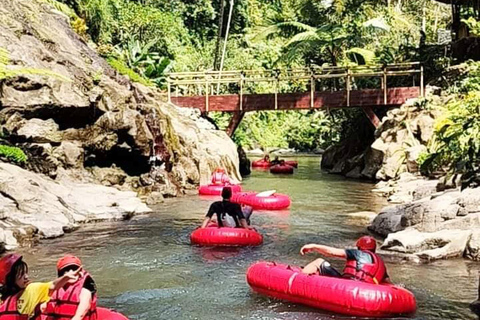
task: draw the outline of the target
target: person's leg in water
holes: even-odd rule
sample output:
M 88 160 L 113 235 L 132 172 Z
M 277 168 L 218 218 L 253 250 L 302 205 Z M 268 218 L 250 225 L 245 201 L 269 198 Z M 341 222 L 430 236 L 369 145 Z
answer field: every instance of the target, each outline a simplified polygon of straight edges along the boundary
M 333 268 L 329 262 L 321 258 L 318 258 L 310 263 L 301 270 L 305 274 L 317 274 L 325 276 L 334 277 L 340 277 L 342 276 L 334 267 Z

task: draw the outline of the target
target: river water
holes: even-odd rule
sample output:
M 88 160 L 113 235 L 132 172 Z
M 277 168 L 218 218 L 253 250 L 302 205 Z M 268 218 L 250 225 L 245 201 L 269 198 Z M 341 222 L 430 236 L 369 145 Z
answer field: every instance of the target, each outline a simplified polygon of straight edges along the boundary
M 273 189 L 291 195 L 292 205 L 289 210 L 274 212 L 255 211 L 251 221 L 264 236 L 264 244 L 258 248 L 226 249 L 193 247 L 189 243 L 189 233 L 200 224 L 211 201 L 216 199 L 193 196 L 171 199 L 156 208 L 154 213 L 124 222 L 102 223 L 84 226 L 81 230 L 57 239 L 42 241 L 41 245 L 23 252 L 30 267 L 30 277 L 41 281 L 55 277 L 55 262 L 63 253 L 72 253 L 81 257 L 85 267 L 93 276 L 98 286 L 101 305 L 116 309 L 133 319 L 196 319 L 200 320 L 253 319 L 271 320 L 276 319 L 350 319 L 309 308 L 273 300 L 252 293 L 245 281 L 245 272 L 249 265 L 258 260 L 276 261 L 299 265 L 303 265 L 314 259 L 314 255 L 300 256 L 298 252 L 303 244 L 314 242 L 341 247 L 351 246 L 357 238 L 365 232 L 365 228 L 359 220 L 349 217 L 348 213 L 363 211 L 377 211 L 387 203 L 371 192 L 373 185 L 322 173 L 319 169 L 319 157 L 301 157 L 299 169 L 293 176 L 276 176 L 267 172 L 255 171 L 243 183 L 243 189 L 259 191 Z M 418 309 L 415 319 L 475 319 L 468 309 L 468 303 L 476 298 L 479 264 L 461 259 L 440 261 L 427 265 L 387 262 L 389 273 L 394 282 L 402 284 L 416 294 Z M 341 260 L 332 264 L 341 269 Z

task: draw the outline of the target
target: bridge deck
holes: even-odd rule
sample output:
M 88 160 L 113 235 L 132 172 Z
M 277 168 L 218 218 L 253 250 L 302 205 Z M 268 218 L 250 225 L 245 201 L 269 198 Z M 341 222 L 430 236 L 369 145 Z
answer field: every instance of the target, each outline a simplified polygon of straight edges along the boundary
M 208 96 L 208 110 L 207 107 L 207 98 L 204 96 L 187 96 L 171 97 L 171 102 L 181 107 L 199 108 L 202 112 L 209 111 L 236 112 L 241 111 L 246 112 L 264 110 L 299 110 L 312 108 L 310 91 L 305 93 L 281 93 L 277 94 L 277 105 L 275 108 L 275 94 L 251 94 L 242 96 L 242 105 L 240 109 L 240 95 L 228 95 Z M 384 89 L 378 89 L 351 90 L 348 100 L 347 91 L 340 91 L 326 92 L 320 91 L 315 92 L 313 102 L 313 108 L 319 109 L 353 107 L 387 107 L 398 106 L 404 103 L 407 99 L 419 97 L 421 92 L 419 87 L 396 87 L 387 89 L 387 96 L 386 103 L 384 103 Z

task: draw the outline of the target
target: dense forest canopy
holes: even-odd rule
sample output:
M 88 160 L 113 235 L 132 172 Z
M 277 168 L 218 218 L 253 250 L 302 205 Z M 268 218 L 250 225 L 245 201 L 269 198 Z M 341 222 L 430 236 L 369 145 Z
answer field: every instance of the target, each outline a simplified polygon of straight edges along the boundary
M 431 0 L 398 1 L 384 0 L 175 0 L 60 0 L 73 9 L 72 23 L 77 32 L 88 37 L 98 45 L 98 49 L 116 69 L 137 81 L 165 88 L 164 74 L 169 71 L 192 71 L 211 70 L 217 68 L 223 41 L 217 41 L 225 36 L 230 5 L 234 5 L 223 70 L 291 68 L 308 66 L 385 63 L 426 60 L 419 50 L 421 44 L 436 44 L 438 29 L 448 29 L 451 15 L 450 6 Z M 318 147 L 325 148 L 347 133 L 361 113 L 354 111 L 337 111 L 327 114 L 322 111 L 303 112 L 261 112 L 247 115 L 233 139 L 247 147 L 294 147 L 301 150 L 311 150 Z M 221 128 L 228 123 L 229 115 L 214 113 L 213 117 Z M 271 85 L 259 84 L 254 88 L 256 92 L 271 92 Z M 296 83 L 291 83 L 280 90 L 301 90 Z

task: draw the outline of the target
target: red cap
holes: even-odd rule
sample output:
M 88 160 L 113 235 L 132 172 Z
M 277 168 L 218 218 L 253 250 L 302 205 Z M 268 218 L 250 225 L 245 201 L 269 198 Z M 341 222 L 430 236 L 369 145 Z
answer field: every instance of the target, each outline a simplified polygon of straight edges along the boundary
M 78 257 L 68 254 L 70 255 L 66 255 L 57 261 L 57 271 L 59 271 L 63 269 L 68 266 L 74 265 L 79 267 L 82 265 L 81 261 Z
M 370 236 L 364 236 L 360 238 L 359 238 L 356 243 L 357 248 L 361 250 L 366 250 L 375 251 L 376 249 L 376 242 L 374 238 Z
M 22 256 L 18 254 L 12 253 L 14 254 L 8 254 L 1 258 L 0 261 L 0 284 L 5 285 L 7 275 L 9 274 L 14 264 L 22 259 Z

